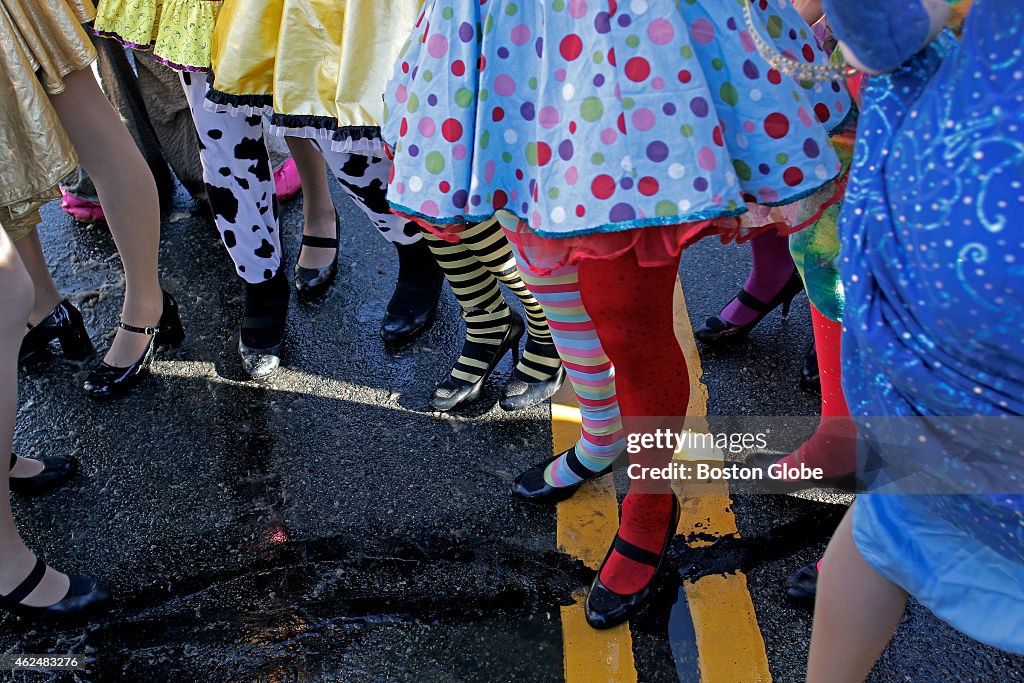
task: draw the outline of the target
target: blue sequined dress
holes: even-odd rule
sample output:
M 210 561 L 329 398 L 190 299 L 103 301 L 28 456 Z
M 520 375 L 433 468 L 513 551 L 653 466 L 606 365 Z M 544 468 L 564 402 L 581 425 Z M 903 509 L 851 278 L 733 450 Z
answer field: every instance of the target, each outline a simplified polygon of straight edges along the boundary
M 1024 24 L 1024 3 L 976 0 L 960 44 L 947 32 L 895 72 L 869 79 L 865 85 L 855 158 L 841 221 L 841 268 L 846 295 L 843 345 L 844 387 L 853 416 L 925 416 L 1024 416 Z M 855 504 L 853 536 L 861 553 L 874 569 L 902 587 L 941 618 L 977 640 L 1011 652 L 1024 653 L 1024 522 L 1020 460 L 1012 461 L 1001 491 L 981 491 L 976 495 L 862 495 Z M 876 31 L 878 26 L 850 24 L 841 39 L 856 43 L 858 33 Z M 945 458 L 957 459 L 956 434 L 942 434 L 948 441 Z M 938 479 L 959 470 L 941 467 Z

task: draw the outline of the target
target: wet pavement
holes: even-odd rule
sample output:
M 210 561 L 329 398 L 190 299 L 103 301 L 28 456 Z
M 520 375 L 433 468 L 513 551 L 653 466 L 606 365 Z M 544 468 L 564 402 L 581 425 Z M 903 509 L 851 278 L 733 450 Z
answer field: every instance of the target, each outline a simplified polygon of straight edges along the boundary
M 87 368 L 59 360 L 22 371 L 16 448 L 25 455 L 74 454 L 84 469 L 73 485 L 42 498 L 15 500 L 15 515 L 30 547 L 60 569 L 109 578 L 117 595 L 115 611 L 82 627 L 40 628 L 0 616 L 0 652 L 88 654 L 88 670 L 74 674 L 0 673 L 0 680 L 169 681 L 559 680 L 565 678 L 564 608 L 593 574 L 583 563 L 557 550 L 555 512 L 516 504 L 507 491 L 513 475 L 552 450 L 552 420 L 547 405 L 511 415 L 496 407 L 500 386 L 512 369 L 507 358 L 478 404 L 448 416 L 428 411 L 425 397 L 456 355 L 463 336 L 454 301 L 447 292 L 436 325 L 420 341 L 395 355 L 384 352 L 376 332 L 395 278 L 394 252 L 334 185 L 344 227 L 339 281 L 323 301 L 293 305 L 285 369 L 261 384 L 245 380 L 234 351 L 243 293 L 209 219 L 187 215 L 191 203 L 183 194 L 163 236 L 162 265 L 165 286 L 179 299 L 188 336 L 185 346 L 160 355 L 152 377 L 130 397 L 110 405 L 91 402 L 79 389 Z M 781 581 L 820 553 L 848 498 L 821 493 L 815 497 L 737 496 L 731 505 L 741 536 L 694 549 L 680 536 L 673 553 L 673 577 L 661 601 L 631 626 L 635 681 L 699 681 L 707 648 L 728 650 L 730 643 L 702 640 L 691 616 L 686 587 L 700 577 L 744 573 L 774 680 L 801 681 L 810 633 L 810 611 L 785 600 Z M 712 415 L 813 415 L 819 399 L 798 389 L 798 366 L 812 334 L 804 298 L 785 323 L 773 314 L 743 346 L 701 355 Z M 914 605 L 872 681 L 1024 680 L 1024 662 L 971 642 Z M 104 348 L 120 306 L 117 256 L 105 227 L 76 225 L 51 205 L 45 213 L 44 245 L 60 286 L 82 310 L 95 341 Z M 682 280 L 694 324 L 719 307 L 743 281 L 750 250 L 705 242 L 685 255 Z M 284 207 L 283 224 L 293 263 L 301 224 L 301 203 Z

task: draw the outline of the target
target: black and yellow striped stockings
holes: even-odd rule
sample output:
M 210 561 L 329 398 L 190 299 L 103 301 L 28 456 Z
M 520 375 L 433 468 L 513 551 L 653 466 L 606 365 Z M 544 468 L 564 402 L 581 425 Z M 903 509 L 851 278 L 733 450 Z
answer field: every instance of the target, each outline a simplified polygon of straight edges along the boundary
M 467 337 L 460 356 L 439 391 L 447 385 L 475 384 L 485 376 L 494 363 L 494 357 L 517 317 L 504 300 L 498 283 L 505 284 L 522 302 L 526 314 L 528 337 L 524 351 L 515 367 L 514 378 L 528 384 L 547 381 L 559 372 L 560 363 L 542 308 L 523 282 L 507 239 L 497 221 L 488 222 L 466 227 L 460 234 L 460 242 L 450 243 L 430 233 L 425 233 L 428 244 L 459 302 L 467 328 Z

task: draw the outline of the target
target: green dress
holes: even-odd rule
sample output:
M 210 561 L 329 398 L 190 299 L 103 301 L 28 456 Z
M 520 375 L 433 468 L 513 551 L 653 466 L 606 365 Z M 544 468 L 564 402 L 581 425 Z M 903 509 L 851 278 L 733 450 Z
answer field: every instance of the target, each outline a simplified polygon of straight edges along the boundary
M 842 322 L 845 297 L 837 262 L 840 250 L 838 226 L 845 186 L 854 150 L 858 113 L 854 102 L 844 127 L 832 135 L 832 142 L 843 166 L 843 173 L 830 187 L 824 188 L 800 202 L 795 220 L 798 225 L 822 211 L 820 218 L 805 229 L 790 235 L 790 250 L 795 264 L 803 280 L 808 297 L 814 307 L 827 318 L 836 322 Z M 815 26 L 815 33 L 824 46 L 832 47 L 831 30 L 824 21 L 821 26 Z M 833 62 L 840 58 L 838 49 L 833 50 Z

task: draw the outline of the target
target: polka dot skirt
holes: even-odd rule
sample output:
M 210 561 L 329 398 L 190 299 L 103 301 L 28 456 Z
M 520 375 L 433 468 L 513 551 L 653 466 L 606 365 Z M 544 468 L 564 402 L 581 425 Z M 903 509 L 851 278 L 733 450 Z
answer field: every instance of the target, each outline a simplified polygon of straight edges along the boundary
M 816 190 L 839 173 L 840 163 L 828 141 L 829 131 L 842 123 L 850 104 L 845 88 L 833 83 L 802 84 L 770 67 L 757 51 L 744 22 L 741 0 L 643 0 L 598 2 L 591 0 L 429 0 L 397 64 L 387 91 L 384 137 L 394 147 L 395 169 L 388 197 L 397 211 L 441 225 L 480 221 L 501 210 L 517 215 L 540 237 L 565 237 L 701 221 L 745 213 L 748 203 L 785 204 Z M 817 47 L 812 33 L 787 0 L 755 1 L 757 30 L 783 54 L 806 63 L 821 63 L 827 58 Z

